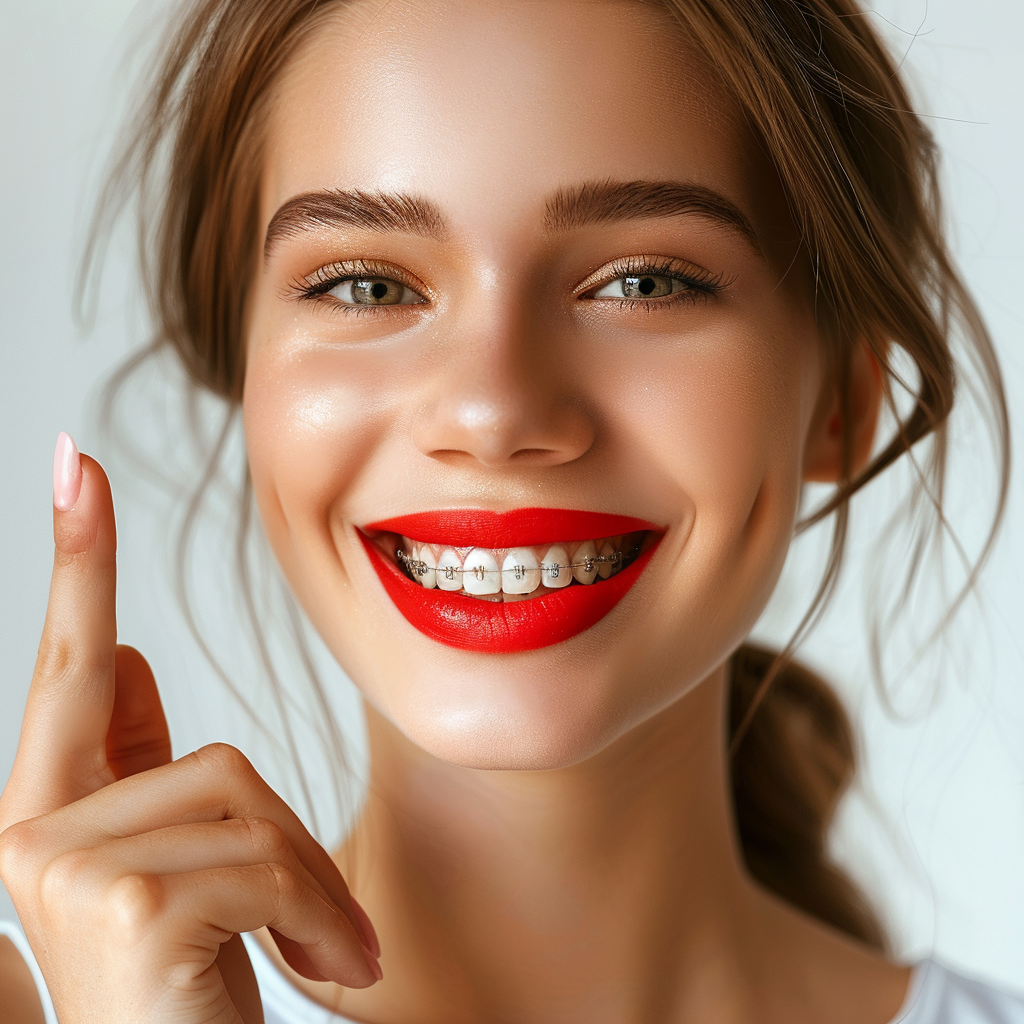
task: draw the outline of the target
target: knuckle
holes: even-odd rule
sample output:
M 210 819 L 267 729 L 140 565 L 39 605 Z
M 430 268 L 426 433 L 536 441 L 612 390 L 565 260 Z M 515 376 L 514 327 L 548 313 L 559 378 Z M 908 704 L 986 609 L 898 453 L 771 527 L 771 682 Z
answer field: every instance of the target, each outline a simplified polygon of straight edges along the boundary
M 54 563 L 56 571 L 63 575 L 75 577 L 87 576 L 96 571 L 105 572 L 114 570 L 114 547 L 103 519 L 91 516 L 61 517 L 54 525 Z
M 256 816 L 239 819 L 247 831 L 249 839 L 254 851 L 264 859 L 271 861 L 281 861 L 285 860 L 290 849 L 290 845 L 282 829 L 272 820 Z
M 71 533 L 70 524 L 63 523 L 60 535 L 56 540 L 54 555 L 54 565 L 55 569 L 65 574 L 71 574 L 79 571 L 84 561 L 87 551 L 89 535 L 84 533 L 80 530 L 76 533 Z M 86 543 L 82 544 L 83 539 Z
M 75 647 L 68 637 L 47 629 L 41 639 L 37 653 L 36 674 L 50 680 L 65 678 L 72 674 L 76 666 Z
M 9 889 L 20 888 L 26 881 L 37 873 L 40 861 L 44 855 L 45 842 L 42 831 L 34 821 L 26 820 L 8 826 L 0 835 L 0 877 Z
M 65 852 L 52 859 L 40 873 L 38 885 L 39 896 L 42 906 L 49 912 L 58 912 L 72 902 L 72 898 L 86 885 L 93 854 L 90 849 L 79 849 Z
M 256 775 L 255 770 L 248 759 L 236 746 L 222 742 L 218 742 L 202 747 L 194 753 L 202 767 L 216 777 L 247 778 Z
M 47 629 L 42 636 L 38 650 L 36 665 L 36 675 L 46 680 L 57 681 L 77 677 L 85 673 L 104 672 L 112 672 L 114 665 L 113 654 L 102 645 L 97 649 L 74 642 L 73 638 L 51 629 Z
M 121 876 L 111 886 L 106 896 L 107 918 L 130 945 L 136 943 L 150 930 L 165 910 L 168 894 L 161 878 L 157 875 L 137 873 Z
M 298 880 L 290 868 L 280 862 L 272 861 L 265 864 L 270 891 L 274 893 L 276 904 L 280 908 L 286 904 L 295 900 L 299 894 L 300 886 Z

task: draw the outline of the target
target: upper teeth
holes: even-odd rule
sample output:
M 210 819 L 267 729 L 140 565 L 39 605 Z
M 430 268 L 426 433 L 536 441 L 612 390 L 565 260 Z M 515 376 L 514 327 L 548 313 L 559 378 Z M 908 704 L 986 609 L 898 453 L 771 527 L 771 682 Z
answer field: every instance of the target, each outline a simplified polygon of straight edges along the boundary
M 463 550 L 462 556 L 454 547 L 437 547 L 403 538 L 396 557 L 422 586 L 482 596 L 499 594 L 528 595 L 543 585 L 548 588 L 563 588 L 574 581 L 587 585 L 599 578 L 606 579 L 621 566 L 626 555 L 636 554 L 639 548 L 634 545 L 625 553 L 622 544 L 628 538 L 608 538 L 599 542 L 589 540 L 569 545 L 558 543 L 536 548 L 524 547 L 496 550 L 478 547 Z

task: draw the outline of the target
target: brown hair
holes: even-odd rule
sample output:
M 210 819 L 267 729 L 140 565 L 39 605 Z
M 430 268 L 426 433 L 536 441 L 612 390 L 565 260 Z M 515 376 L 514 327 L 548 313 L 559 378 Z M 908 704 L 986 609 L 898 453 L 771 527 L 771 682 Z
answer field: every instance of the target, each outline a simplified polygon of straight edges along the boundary
M 921 568 L 920 552 L 930 536 L 947 529 L 942 511 L 947 421 L 954 402 L 959 367 L 977 374 L 990 420 L 999 473 L 992 529 L 948 611 L 955 611 L 988 553 L 1005 503 L 1009 462 L 1007 413 L 998 363 L 981 317 L 952 264 L 943 236 L 936 149 L 931 134 L 913 108 L 894 62 L 853 0 L 639 0 L 665 9 L 718 72 L 779 172 L 816 284 L 816 302 L 831 360 L 836 367 L 844 438 L 844 469 L 830 498 L 800 522 L 800 530 L 832 516 L 831 546 L 822 580 L 794 638 L 781 655 L 746 645 L 733 658 L 729 730 L 738 834 L 748 868 L 765 886 L 819 918 L 876 947 L 885 948 L 884 930 L 850 880 L 828 860 L 825 841 L 836 805 L 855 769 L 854 745 L 849 720 L 828 684 L 793 662 L 791 653 L 820 615 L 840 576 L 852 495 L 907 452 L 915 463 L 918 544 L 907 568 L 906 594 Z M 259 251 L 257 210 L 262 120 L 275 78 L 302 41 L 345 0 L 194 0 L 182 8 L 127 146 L 102 198 L 99 226 L 133 188 L 139 198 L 141 262 L 156 329 L 150 352 L 171 348 L 177 353 L 192 382 L 237 406 L 243 383 L 245 300 Z M 867 343 L 882 370 L 886 402 L 896 427 L 866 467 L 854 467 L 848 374 L 851 352 Z M 252 516 L 248 488 L 240 552 Z M 898 372 L 898 353 L 914 367 L 911 378 Z M 960 361 L 953 354 L 956 340 L 964 347 Z

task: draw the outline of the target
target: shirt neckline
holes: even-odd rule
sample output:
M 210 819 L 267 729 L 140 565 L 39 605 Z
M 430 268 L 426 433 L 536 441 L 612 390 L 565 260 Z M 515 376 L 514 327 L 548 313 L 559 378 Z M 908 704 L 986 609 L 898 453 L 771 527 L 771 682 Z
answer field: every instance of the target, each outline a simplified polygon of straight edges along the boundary
M 250 954 L 263 999 L 282 1019 L 282 1024 L 359 1024 L 342 1016 L 316 1002 L 292 984 L 273 962 L 254 936 L 244 933 L 243 939 Z M 916 963 L 913 967 L 905 998 L 898 1012 L 888 1024 L 913 1024 L 913 1016 L 924 1002 L 923 996 L 931 987 L 931 979 L 938 977 L 939 968 L 935 961 L 926 958 Z
M 914 964 L 904 1001 L 896 1015 L 888 1024 L 913 1024 L 914 1019 L 925 1002 L 925 994 L 931 991 L 936 981 L 941 979 L 941 969 L 935 961 L 928 957 Z

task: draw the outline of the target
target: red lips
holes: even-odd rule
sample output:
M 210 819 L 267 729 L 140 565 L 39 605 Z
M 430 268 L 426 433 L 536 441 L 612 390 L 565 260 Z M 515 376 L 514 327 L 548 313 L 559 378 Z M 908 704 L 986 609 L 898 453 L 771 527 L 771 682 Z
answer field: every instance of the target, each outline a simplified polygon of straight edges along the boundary
M 589 586 L 574 585 L 535 598 L 513 602 L 487 602 L 453 592 L 425 588 L 409 580 L 363 534 L 359 534 L 380 581 L 403 616 L 420 632 L 450 647 L 479 652 L 506 653 L 536 649 L 565 641 L 593 626 L 611 610 L 638 579 L 653 552 L 653 546 L 617 575 Z M 393 532 L 424 543 L 501 548 L 587 540 L 661 528 L 654 524 L 631 517 L 594 512 L 535 508 L 499 513 L 486 510 L 459 508 L 407 515 L 366 525 L 365 530 Z

